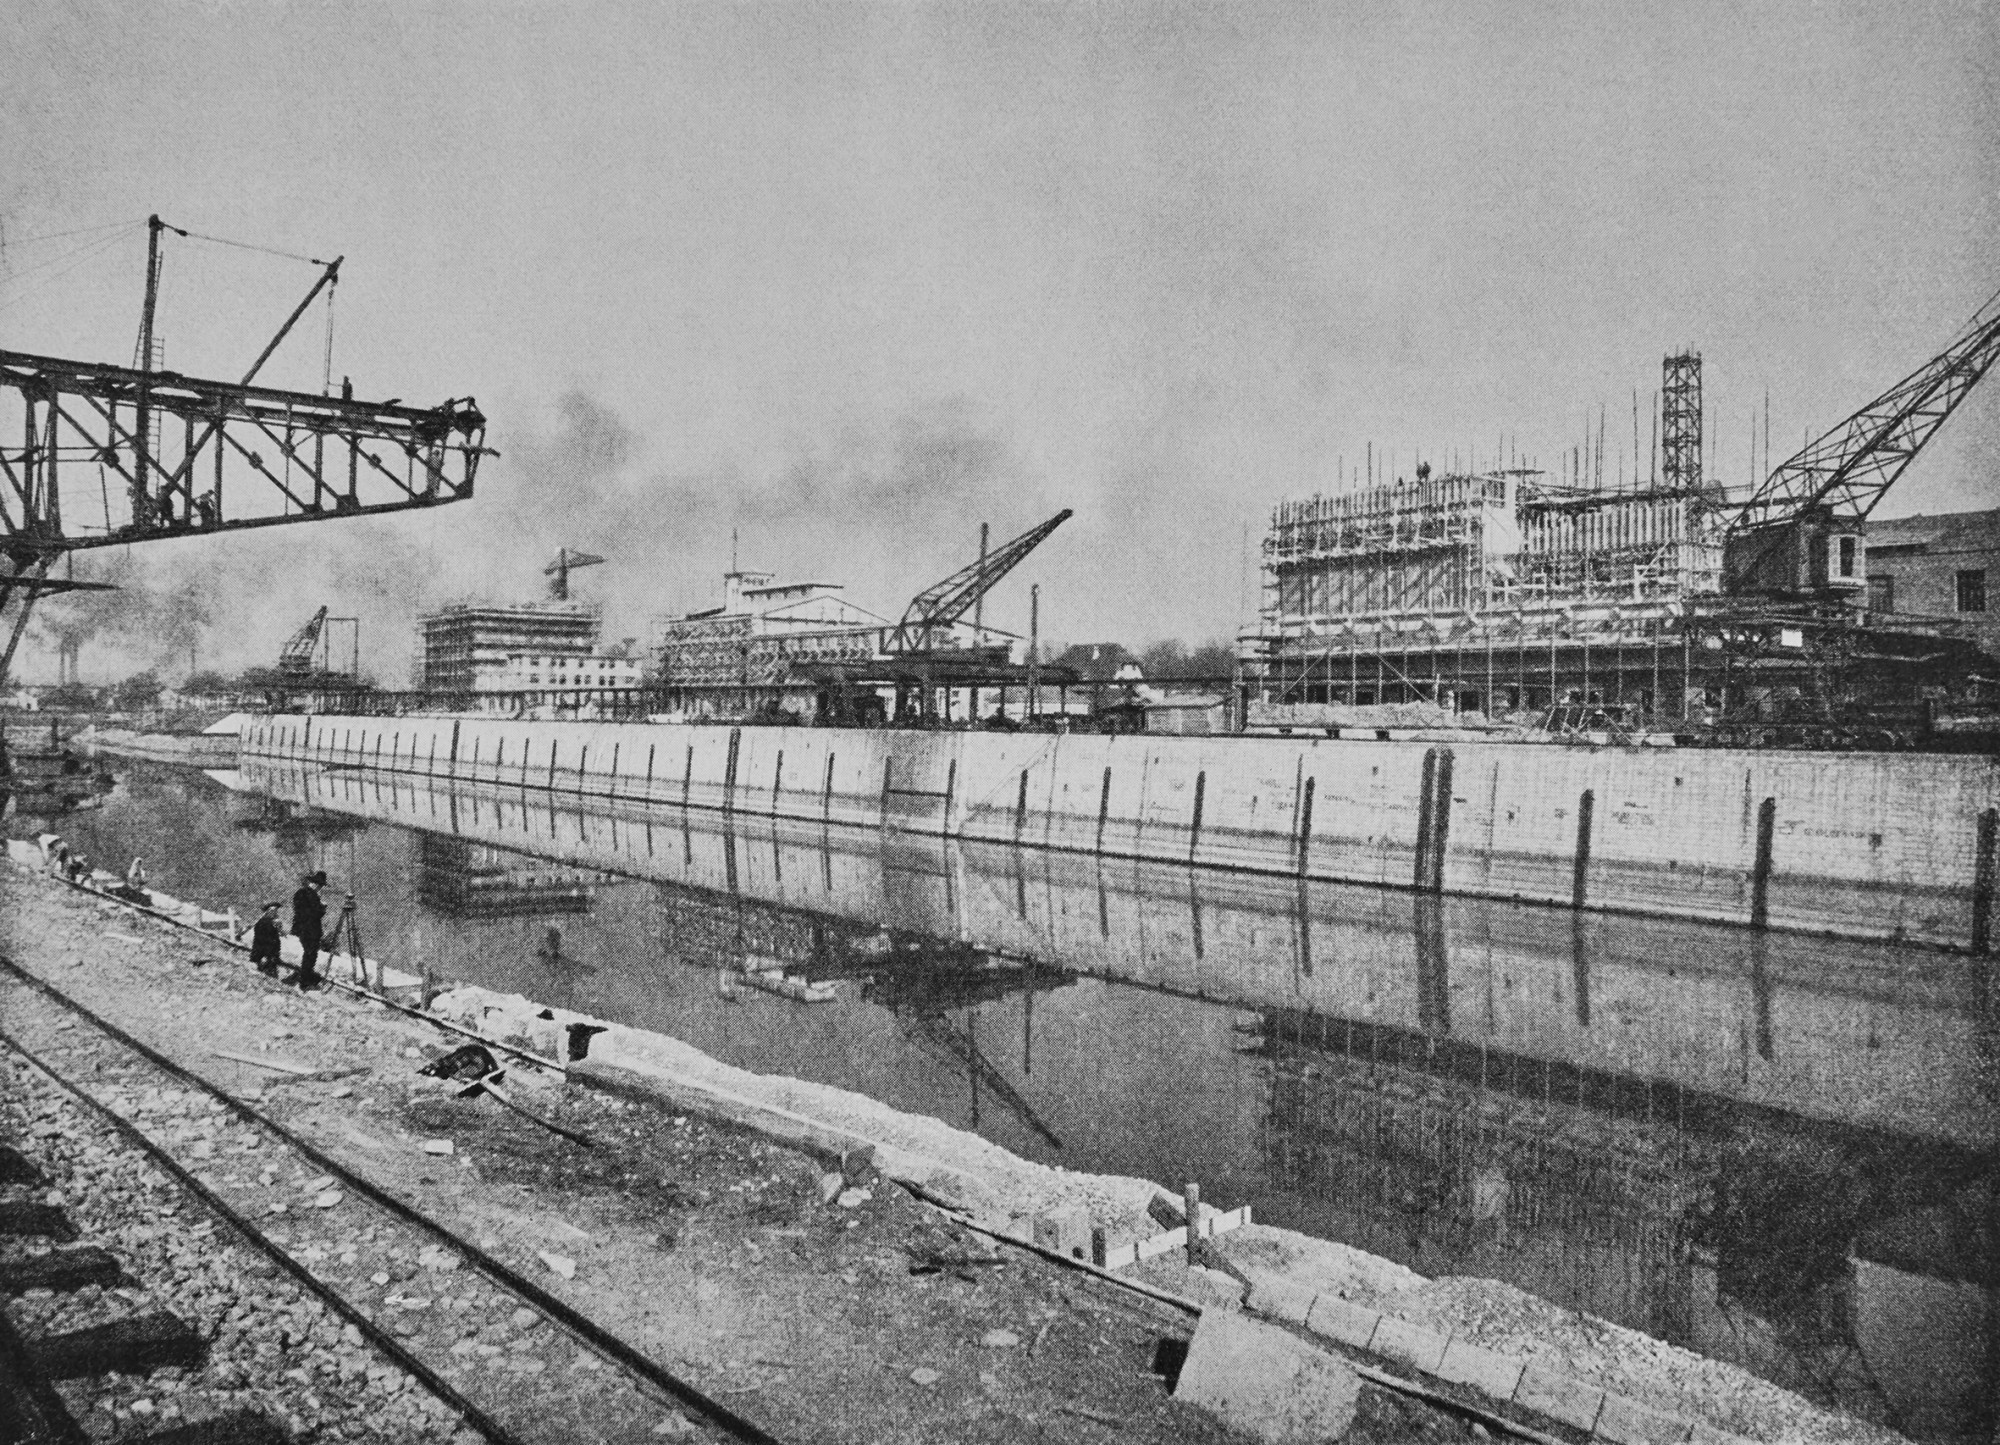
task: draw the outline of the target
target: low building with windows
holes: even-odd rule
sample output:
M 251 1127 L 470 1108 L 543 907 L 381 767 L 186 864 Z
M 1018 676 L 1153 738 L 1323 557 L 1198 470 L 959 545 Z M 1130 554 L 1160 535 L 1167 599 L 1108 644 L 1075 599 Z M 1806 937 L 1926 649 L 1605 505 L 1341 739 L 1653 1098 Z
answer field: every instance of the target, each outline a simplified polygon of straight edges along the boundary
M 1988 654 L 2000 655 L 2000 509 L 1868 521 L 1866 543 L 1867 607 L 1872 619 L 1888 624 L 1895 618 L 1951 619 L 1961 625 Z

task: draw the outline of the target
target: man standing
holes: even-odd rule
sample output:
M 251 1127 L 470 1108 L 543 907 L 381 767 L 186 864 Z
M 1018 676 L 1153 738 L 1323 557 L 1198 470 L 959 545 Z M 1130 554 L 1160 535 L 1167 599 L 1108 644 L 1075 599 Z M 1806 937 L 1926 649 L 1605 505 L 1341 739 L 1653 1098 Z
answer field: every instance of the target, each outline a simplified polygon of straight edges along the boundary
M 322 870 L 308 874 L 292 899 L 292 932 L 299 938 L 302 949 L 302 959 L 296 978 L 297 985 L 302 991 L 312 989 L 319 981 L 314 969 L 323 934 L 325 906 L 318 890 L 326 884 L 327 876 Z

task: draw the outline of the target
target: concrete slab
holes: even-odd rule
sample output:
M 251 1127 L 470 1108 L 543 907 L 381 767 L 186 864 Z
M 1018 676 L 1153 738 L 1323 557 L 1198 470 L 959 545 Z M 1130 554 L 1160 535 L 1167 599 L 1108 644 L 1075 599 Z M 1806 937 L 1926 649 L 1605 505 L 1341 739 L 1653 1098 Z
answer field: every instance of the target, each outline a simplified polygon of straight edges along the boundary
M 1271 1445 L 1313 1445 L 1342 1438 L 1353 1420 L 1361 1382 L 1355 1372 L 1339 1360 L 1279 1327 L 1246 1318 L 1239 1313 L 1208 1312 L 1200 1320 L 1176 1385 L 1175 1398 L 1204 1410 L 1231 1428 Z
M 1232 1276 L 1221 1271 L 1198 1266 L 1187 1271 L 1187 1295 L 1205 1309 L 1238 1310 L 1243 1306 L 1244 1286 Z
M 1513 1397 L 1514 1403 L 1548 1416 L 1558 1422 L 1585 1432 L 1593 1431 L 1605 1399 L 1605 1391 L 1570 1375 L 1530 1361 L 1525 1367 Z
M 1440 1378 L 1476 1389 L 1500 1401 L 1511 1401 L 1526 1363 L 1519 1358 L 1473 1345 L 1455 1338 L 1448 1343 L 1436 1372 Z
M 1684 1445 L 1691 1433 L 1691 1424 L 1681 1417 L 1654 1409 L 1617 1393 L 1607 1393 L 1595 1427 L 1595 1438 L 1609 1445 Z
M 1369 1348 L 1376 1353 L 1426 1373 L 1436 1373 L 1448 1344 L 1448 1336 L 1393 1316 L 1384 1316 L 1376 1330 Z
M 1090 1255 L 1090 1220 L 1087 1210 L 1078 1206 L 1036 1214 L 1033 1219 L 1033 1241 L 1037 1246 L 1068 1257 L 1088 1259 Z
M 1688 1445 L 1754 1445 L 1747 1437 L 1712 1425 L 1697 1419 L 1693 1423 Z
M 1251 1290 L 1245 1306 L 1252 1311 L 1294 1324 L 1304 1325 L 1318 1293 L 1312 1287 L 1279 1276 L 1259 1273 L 1254 1275 Z
M 1308 1329 L 1329 1339 L 1361 1349 L 1368 1348 L 1382 1319 L 1380 1313 L 1356 1304 L 1328 1292 L 1317 1296 L 1311 1305 L 1305 1322 Z

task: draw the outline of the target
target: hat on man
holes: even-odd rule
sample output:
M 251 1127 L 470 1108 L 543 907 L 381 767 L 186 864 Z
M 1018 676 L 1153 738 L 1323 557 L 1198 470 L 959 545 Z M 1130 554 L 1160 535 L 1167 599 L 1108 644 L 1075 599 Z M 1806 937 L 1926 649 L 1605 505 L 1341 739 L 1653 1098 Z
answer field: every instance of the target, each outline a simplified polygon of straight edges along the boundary
M 308 875 L 304 881 L 308 884 L 315 885 L 324 885 L 327 881 L 327 874 L 323 871 L 314 871 Z

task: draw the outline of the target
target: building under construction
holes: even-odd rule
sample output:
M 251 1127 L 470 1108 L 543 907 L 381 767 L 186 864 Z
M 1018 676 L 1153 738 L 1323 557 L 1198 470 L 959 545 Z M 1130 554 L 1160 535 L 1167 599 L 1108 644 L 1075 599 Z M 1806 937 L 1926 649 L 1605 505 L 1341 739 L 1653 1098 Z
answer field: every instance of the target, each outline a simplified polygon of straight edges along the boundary
M 1012 661 L 1012 636 L 984 623 L 983 600 L 993 587 L 1072 515 L 1066 509 L 989 553 L 983 526 L 978 559 L 912 597 L 900 620 L 893 623 L 842 598 L 840 585 L 822 582 L 777 583 L 769 573 L 734 570 L 725 575 L 723 606 L 658 622 L 654 687 L 659 710 L 697 718 L 744 718 L 848 724 L 972 722 L 992 703 L 1004 714 L 1010 690 L 1032 713 L 1042 684 L 1064 686 L 1076 676 L 1070 668 L 1039 665 L 1036 650 L 1038 624 L 1031 621 L 1027 662 Z M 1037 615 L 1038 589 L 1031 592 L 1031 619 Z
M 1665 359 L 1656 472 L 1639 484 L 1614 489 L 1522 468 L 1437 477 L 1421 465 L 1414 480 L 1279 505 L 1263 546 L 1263 600 L 1257 632 L 1243 641 L 1253 718 L 1309 725 L 1339 720 L 1314 705 L 1433 704 L 1450 713 L 1503 717 L 1577 704 L 1658 726 L 1852 722 L 1978 691 L 1984 660 L 1969 631 L 1952 618 L 1868 613 L 1865 515 L 2000 350 L 2000 320 L 1986 313 L 1945 352 L 1776 469 L 1743 500 L 1731 501 L 1704 469 L 1700 356 L 1685 353 Z

